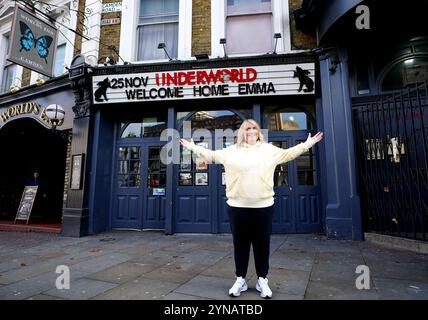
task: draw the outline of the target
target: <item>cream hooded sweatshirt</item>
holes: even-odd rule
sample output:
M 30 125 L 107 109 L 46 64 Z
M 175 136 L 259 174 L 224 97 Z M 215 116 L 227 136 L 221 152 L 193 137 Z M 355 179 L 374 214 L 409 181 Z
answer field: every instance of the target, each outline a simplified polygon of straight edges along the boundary
M 275 168 L 279 164 L 293 160 L 309 149 L 306 143 L 301 143 L 291 148 L 286 149 L 282 149 L 267 143 L 258 142 L 254 145 L 250 145 L 245 143 L 238 148 L 236 144 L 221 150 L 212 151 L 192 143 L 188 148 L 198 156 L 204 158 L 208 161 L 223 164 L 225 169 L 226 189 L 227 202 L 230 206 L 237 207 L 259 208 L 268 207 L 274 204 L 273 177 Z

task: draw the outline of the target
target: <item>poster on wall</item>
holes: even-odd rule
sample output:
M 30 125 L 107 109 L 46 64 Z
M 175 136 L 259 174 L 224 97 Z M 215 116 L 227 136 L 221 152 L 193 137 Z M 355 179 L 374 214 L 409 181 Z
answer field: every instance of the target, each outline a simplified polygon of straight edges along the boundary
M 49 23 L 39 18 L 34 14 L 17 5 L 16 4 L 11 34 L 8 56 L 7 60 L 49 77 L 53 77 L 53 69 L 54 65 L 57 39 L 57 29 Z
M 179 185 L 182 186 L 189 186 L 193 185 L 192 177 L 192 173 L 180 173 L 179 176 Z
M 195 185 L 200 186 L 207 186 L 208 184 L 208 173 L 206 172 L 202 172 L 204 173 L 195 173 Z

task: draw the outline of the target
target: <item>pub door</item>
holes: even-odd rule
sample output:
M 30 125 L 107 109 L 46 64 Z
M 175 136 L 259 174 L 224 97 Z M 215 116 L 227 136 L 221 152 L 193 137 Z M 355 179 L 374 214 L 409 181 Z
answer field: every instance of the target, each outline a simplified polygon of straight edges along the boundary
M 273 222 L 273 233 L 300 233 L 317 232 L 322 230 L 320 200 L 320 193 L 317 164 L 316 150 L 316 146 L 294 160 L 277 166 L 274 175 L 275 208 Z M 288 133 L 287 136 L 273 134 L 269 136 L 270 143 L 278 147 L 286 149 L 294 146 L 306 140 L 309 131 L 300 131 L 293 133 Z
M 157 141 L 151 141 L 148 139 L 140 143 L 122 142 L 116 147 L 115 170 L 115 184 L 112 208 L 111 223 L 111 228 L 142 229 L 164 229 L 166 197 L 166 165 L 163 164 L 160 158 L 160 154 L 163 144 Z

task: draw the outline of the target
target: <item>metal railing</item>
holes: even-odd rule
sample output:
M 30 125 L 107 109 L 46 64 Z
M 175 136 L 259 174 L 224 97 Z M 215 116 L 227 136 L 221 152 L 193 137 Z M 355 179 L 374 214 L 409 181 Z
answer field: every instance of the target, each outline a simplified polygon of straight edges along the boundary
M 405 89 L 374 96 L 359 97 L 352 100 L 353 118 L 361 200 L 361 206 L 365 231 L 371 231 L 384 234 L 428 241 L 428 215 L 428 86 L 426 82 Z

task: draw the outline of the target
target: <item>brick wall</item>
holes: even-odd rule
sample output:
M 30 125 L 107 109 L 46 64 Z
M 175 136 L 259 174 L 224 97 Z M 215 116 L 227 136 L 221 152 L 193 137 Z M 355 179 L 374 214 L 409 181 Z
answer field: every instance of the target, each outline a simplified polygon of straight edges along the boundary
M 85 12 L 85 4 L 86 0 L 79 0 L 78 11 L 80 11 L 76 14 L 78 15 L 77 22 L 76 31 L 81 34 L 83 34 L 83 30 L 84 18 L 83 14 L 79 13 L 80 12 Z M 73 57 L 81 53 L 82 42 L 82 38 L 80 35 L 76 34 L 75 39 L 74 50 Z
M 31 75 L 31 70 L 27 68 L 24 67 L 23 70 L 22 76 L 21 87 L 24 87 L 30 85 Z
M 99 63 L 103 63 L 107 57 L 111 57 L 117 62 L 119 58 L 115 52 L 107 48 L 107 46 L 114 45 L 119 53 L 120 37 L 120 28 L 121 24 L 114 24 L 112 25 L 101 25 L 100 35 L 99 54 Z M 121 12 L 112 12 L 108 13 L 102 14 L 101 19 L 106 19 L 121 18 Z M 104 3 L 122 2 L 118 0 L 103 0 L 103 4 Z
M 192 56 L 205 53 L 211 55 L 211 1 L 205 0 L 193 0 L 192 5 Z
M 308 35 L 299 30 L 297 30 L 295 26 L 294 13 L 293 15 L 294 10 L 300 8 L 302 4 L 303 0 L 289 0 L 289 10 L 290 22 L 291 44 L 291 49 L 296 50 L 311 49 L 316 47 L 316 40 L 314 36 Z

